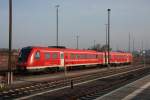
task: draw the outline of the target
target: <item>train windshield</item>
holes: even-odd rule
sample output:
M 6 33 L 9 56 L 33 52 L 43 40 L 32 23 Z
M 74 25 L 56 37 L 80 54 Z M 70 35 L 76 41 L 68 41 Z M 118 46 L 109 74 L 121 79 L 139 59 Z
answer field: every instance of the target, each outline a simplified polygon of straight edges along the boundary
M 22 48 L 19 55 L 18 60 L 20 62 L 28 61 L 27 60 L 27 59 L 32 49 L 31 47 L 25 47 L 27 48 Z

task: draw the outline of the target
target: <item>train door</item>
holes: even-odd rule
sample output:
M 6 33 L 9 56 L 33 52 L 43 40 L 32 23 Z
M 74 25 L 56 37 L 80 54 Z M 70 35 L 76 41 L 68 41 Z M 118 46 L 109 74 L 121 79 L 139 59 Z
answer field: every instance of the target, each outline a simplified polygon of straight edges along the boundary
M 102 64 L 105 65 L 106 63 L 106 58 L 107 60 L 106 56 L 106 52 L 102 53 L 102 59 L 101 57 L 102 61 Z
M 60 52 L 60 63 L 61 67 L 64 67 L 64 52 Z
M 129 55 L 126 55 L 126 61 L 128 64 L 129 60 Z
M 41 66 L 41 55 L 40 51 L 36 51 L 34 57 L 34 66 Z

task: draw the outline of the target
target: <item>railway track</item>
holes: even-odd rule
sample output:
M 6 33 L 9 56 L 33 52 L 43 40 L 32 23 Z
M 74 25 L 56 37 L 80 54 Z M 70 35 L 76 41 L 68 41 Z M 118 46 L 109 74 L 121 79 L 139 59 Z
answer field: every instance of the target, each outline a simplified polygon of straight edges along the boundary
M 114 76 L 114 74 L 122 75 L 123 74 L 127 74 L 129 72 L 133 72 L 137 70 L 146 69 L 140 66 L 138 66 L 137 65 L 136 70 L 135 69 L 135 67 L 130 67 L 130 69 L 126 67 L 127 68 L 118 69 L 114 69 L 110 70 L 100 73 L 94 73 L 90 75 L 86 75 L 75 77 L 68 77 L 60 80 L 52 81 L 48 80 L 43 82 L 34 82 L 30 84 L 15 88 L 9 88 L 4 90 L 0 92 L 0 99 L 13 99 L 23 97 L 25 96 L 37 94 L 43 91 L 43 92 L 46 91 L 50 91 L 48 90 L 54 91 L 58 89 L 58 88 L 62 88 L 62 89 L 70 87 L 70 84 L 78 85 L 83 84 L 87 82 L 96 81 L 96 80 L 105 79 L 108 77 Z M 105 77 L 105 78 L 102 77 L 106 76 Z M 121 74 L 118 74 L 119 73 Z
M 99 78 L 89 82 L 89 81 L 84 82 L 75 84 L 75 88 L 73 89 L 68 88 L 59 90 L 60 91 L 51 91 L 45 92 L 35 95 L 30 95 L 32 96 L 22 98 L 22 99 L 35 100 L 33 99 L 44 100 L 50 100 L 48 99 L 55 100 L 60 100 L 58 99 L 65 100 L 92 100 L 100 96 L 124 85 L 131 82 L 136 80 L 148 74 L 150 74 L 150 68 L 145 68 L 147 69 L 139 69 L 125 73 L 121 73 L 109 76 L 103 77 L 104 78 Z M 82 84 L 83 83 L 85 84 Z
M 126 84 L 127 84 L 140 78 L 145 76 L 146 75 L 150 74 L 150 72 L 149 74 L 150 69 L 141 69 L 143 70 L 138 70 L 127 74 L 121 75 L 118 77 L 111 77 L 104 79 L 98 80 L 100 81 L 96 83 L 98 84 L 96 88 L 93 88 L 88 91 L 89 92 L 84 94 L 82 93 L 83 94 L 78 94 L 78 96 L 76 96 L 76 99 L 79 100 L 92 100 L 97 98 L 113 90 L 125 85 Z

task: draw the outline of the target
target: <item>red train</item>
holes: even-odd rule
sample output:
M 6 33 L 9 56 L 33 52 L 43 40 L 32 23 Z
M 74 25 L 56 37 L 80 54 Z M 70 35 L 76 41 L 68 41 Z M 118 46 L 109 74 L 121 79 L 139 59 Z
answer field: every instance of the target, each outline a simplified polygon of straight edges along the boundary
M 108 60 L 108 55 L 105 55 L 108 53 L 102 52 L 98 52 L 91 50 L 80 50 L 64 48 L 60 48 L 44 47 L 25 47 L 21 49 L 18 59 L 17 66 L 18 71 L 19 70 L 42 70 L 46 68 L 52 68 L 63 69 L 66 67 L 74 67 L 84 65 L 82 66 L 93 65 L 106 65 Z M 110 52 L 110 64 L 130 64 L 132 61 L 132 54 L 130 53 L 112 52 Z

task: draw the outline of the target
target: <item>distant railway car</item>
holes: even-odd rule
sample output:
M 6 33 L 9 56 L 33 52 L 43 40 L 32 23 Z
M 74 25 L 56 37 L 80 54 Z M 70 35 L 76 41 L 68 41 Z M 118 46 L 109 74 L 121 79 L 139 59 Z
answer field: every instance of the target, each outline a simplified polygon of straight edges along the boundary
M 80 50 L 64 48 L 60 48 L 44 47 L 25 47 L 20 50 L 20 51 L 17 64 L 17 69 L 20 70 L 40 70 L 54 68 L 59 69 L 63 69 L 66 67 L 86 66 L 89 65 L 104 65 L 108 63 L 108 53 L 104 52 L 98 52 L 91 50 Z M 131 63 L 132 61 L 132 55 L 129 53 L 111 52 L 110 53 L 110 64 L 122 64 Z
M 131 60 L 132 57 L 132 54 L 123 52 L 124 53 L 120 52 L 110 52 L 110 63 L 113 64 L 128 64 L 132 62 L 132 58 Z

